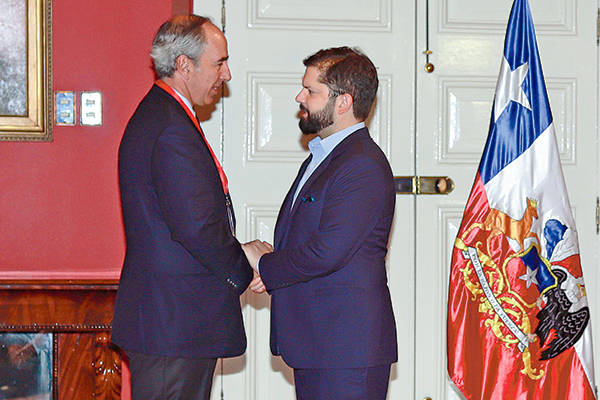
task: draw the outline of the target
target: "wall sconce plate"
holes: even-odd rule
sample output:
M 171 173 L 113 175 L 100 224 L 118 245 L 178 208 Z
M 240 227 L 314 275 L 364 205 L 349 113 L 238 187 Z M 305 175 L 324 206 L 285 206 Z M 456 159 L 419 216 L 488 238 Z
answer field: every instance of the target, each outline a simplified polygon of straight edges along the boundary
M 81 110 L 80 114 L 81 120 L 81 125 L 85 125 L 98 126 L 102 124 L 102 96 L 101 92 L 81 92 Z
M 75 106 L 76 96 L 74 92 L 70 91 L 58 91 L 54 93 L 55 104 L 55 108 L 54 121 L 55 125 L 62 125 L 71 126 L 75 125 Z

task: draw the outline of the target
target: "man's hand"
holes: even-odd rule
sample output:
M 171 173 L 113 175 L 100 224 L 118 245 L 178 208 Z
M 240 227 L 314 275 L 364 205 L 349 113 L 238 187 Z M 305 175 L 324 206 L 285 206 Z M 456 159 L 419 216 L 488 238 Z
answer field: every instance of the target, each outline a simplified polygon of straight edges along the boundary
M 251 282 L 249 288 L 254 292 L 258 294 L 263 293 L 267 290 L 261 278 L 258 274 L 255 273 L 255 277 L 254 278 Z
M 254 270 L 258 272 L 257 264 L 261 256 L 265 254 L 273 251 L 273 247 L 269 243 L 258 240 L 255 240 L 241 245 L 244 252 L 251 266 Z

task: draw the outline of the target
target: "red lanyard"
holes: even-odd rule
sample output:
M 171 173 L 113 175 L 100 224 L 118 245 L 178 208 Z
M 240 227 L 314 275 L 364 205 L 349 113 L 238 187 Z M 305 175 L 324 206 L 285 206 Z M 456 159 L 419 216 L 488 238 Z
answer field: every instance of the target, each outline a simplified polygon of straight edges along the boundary
M 200 134 L 208 148 L 211 154 L 215 164 L 218 170 L 221 181 L 223 188 L 225 194 L 228 194 L 228 181 L 225 173 L 219 161 L 213 151 L 210 145 L 206 139 L 201 128 L 197 119 L 189 108 L 184 102 L 178 94 L 167 84 L 163 81 L 159 79 L 155 83 L 164 90 L 177 100 L 184 109 L 190 118 L 197 128 Z

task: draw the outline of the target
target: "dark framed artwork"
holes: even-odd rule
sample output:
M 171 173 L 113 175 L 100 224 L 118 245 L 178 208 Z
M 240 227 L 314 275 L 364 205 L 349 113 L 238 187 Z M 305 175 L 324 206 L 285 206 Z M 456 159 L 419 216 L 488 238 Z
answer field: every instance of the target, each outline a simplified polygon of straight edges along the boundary
M 2 0 L 3 7 L 0 16 L 0 140 L 31 141 L 52 141 L 51 68 L 51 0 Z
M 5 332 L 0 334 L 0 399 L 52 400 L 53 396 L 53 377 L 54 365 L 53 360 L 54 346 L 52 333 L 30 332 Z

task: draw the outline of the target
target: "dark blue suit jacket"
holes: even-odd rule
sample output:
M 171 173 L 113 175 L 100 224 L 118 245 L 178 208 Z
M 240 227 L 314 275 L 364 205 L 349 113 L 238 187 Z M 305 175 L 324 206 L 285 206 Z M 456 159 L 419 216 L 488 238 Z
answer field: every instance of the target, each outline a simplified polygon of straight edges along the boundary
M 239 298 L 252 278 L 252 271 L 238 241 L 233 237 L 229 224 L 225 197 L 216 166 L 205 142 L 182 106 L 169 94 L 155 85 L 141 102 L 128 124 L 119 149 L 119 172 L 122 206 L 126 237 L 126 254 L 115 307 L 112 338 L 114 343 L 125 349 L 150 354 L 178 357 L 207 358 L 237 356 L 245 351 L 246 343 Z
M 291 209 L 293 195 L 310 159 L 305 161 L 281 208 L 275 231 L 275 252 L 263 255 L 260 260 L 260 271 L 262 279 L 271 295 L 271 350 L 293 368 L 357 368 L 390 364 L 397 361 L 397 344 L 395 324 L 386 277 L 385 260 L 389 235 L 395 206 L 395 192 L 392 173 L 385 155 L 370 137 L 367 128 L 355 132 L 342 141 L 313 173 L 303 187 Z

